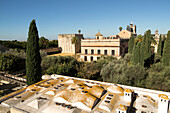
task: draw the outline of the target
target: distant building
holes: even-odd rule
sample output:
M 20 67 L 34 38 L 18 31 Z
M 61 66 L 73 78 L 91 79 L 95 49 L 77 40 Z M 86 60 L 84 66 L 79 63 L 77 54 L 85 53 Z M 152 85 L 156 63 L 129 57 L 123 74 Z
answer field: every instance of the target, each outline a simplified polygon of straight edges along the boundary
M 130 26 L 127 26 L 127 30 L 123 30 L 118 33 L 118 35 L 116 35 L 105 37 L 99 32 L 95 35 L 95 39 L 85 39 L 83 38 L 83 34 L 60 34 L 58 35 L 58 39 L 59 47 L 63 48 L 62 49 L 62 53 L 79 53 L 81 62 L 82 61 L 86 61 L 89 62 L 98 60 L 102 56 L 113 56 L 119 58 L 127 53 L 128 53 L 128 42 L 132 34 L 134 35 L 134 39 L 137 36 L 136 31 L 136 25 L 133 25 L 133 23 L 131 23 Z M 72 42 L 73 37 L 78 37 L 78 44 L 75 46 Z M 75 48 L 76 46 L 76 50 Z
M 128 42 L 132 34 L 134 34 L 134 38 L 135 38 L 137 34 L 136 33 L 136 25 L 133 26 L 133 23 L 131 23 L 130 26 L 127 27 L 127 30 L 123 30 L 118 33 L 118 35 L 109 36 L 107 37 L 103 37 L 103 35 L 99 32 L 95 35 L 95 39 L 82 39 L 81 42 L 81 50 L 80 59 L 81 61 L 85 61 L 89 62 L 98 60 L 102 56 L 113 56 L 119 58 L 127 53 L 128 53 Z
M 157 44 L 151 44 L 152 47 L 154 47 L 154 53 L 157 53 L 158 46 L 159 42 L 159 38 L 160 36 L 161 35 L 162 39 L 163 42 L 163 39 L 167 37 L 167 34 L 160 34 L 159 35 L 158 29 L 157 31 L 156 29 L 155 34 L 150 35 L 155 39 Z
M 59 34 L 58 37 L 58 44 L 59 46 L 57 47 L 61 47 L 62 51 L 62 53 L 79 53 L 81 50 L 81 39 L 83 39 L 83 34 Z M 75 37 L 79 38 L 78 39 L 78 44 L 76 45 L 72 44 L 72 39 Z

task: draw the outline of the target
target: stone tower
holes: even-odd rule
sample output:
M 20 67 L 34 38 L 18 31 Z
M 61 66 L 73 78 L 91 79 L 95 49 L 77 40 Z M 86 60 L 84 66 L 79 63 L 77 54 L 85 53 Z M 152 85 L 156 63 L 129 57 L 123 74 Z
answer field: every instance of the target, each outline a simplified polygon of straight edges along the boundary
M 83 34 L 58 34 L 58 41 L 59 47 L 63 48 L 62 49 L 62 53 L 75 53 L 73 54 L 78 53 L 81 51 L 81 39 L 83 39 Z M 72 45 L 72 40 L 75 36 L 76 37 L 78 38 L 78 44 L 75 46 L 73 43 Z
M 133 25 L 133 21 L 132 23 L 131 21 L 130 26 L 128 24 L 126 29 L 131 32 L 131 33 L 136 34 L 136 25 Z

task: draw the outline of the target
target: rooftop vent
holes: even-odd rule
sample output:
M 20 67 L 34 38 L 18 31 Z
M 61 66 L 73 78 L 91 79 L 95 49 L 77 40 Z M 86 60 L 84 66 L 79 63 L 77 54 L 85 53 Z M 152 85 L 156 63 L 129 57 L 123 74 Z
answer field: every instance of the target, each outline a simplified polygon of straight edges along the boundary
M 58 87 L 54 87 L 54 89 L 58 89 Z
M 86 91 L 81 91 L 84 93 L 89 93 Z
M 31 89 L 31 91 L 36 91 L 36 89 Z
M 110 94 L 107 96 L 114 97 L 112 96 L 114 95 Z
M 108 97 L 105 99 L 112 100 L 110 99 L 112 98 Z
M 70 89 L 73 91 L 76 89 L 72 88 Z
M 105 103 L 110 103 L 110 101 L 106 100 L 105 99 Z

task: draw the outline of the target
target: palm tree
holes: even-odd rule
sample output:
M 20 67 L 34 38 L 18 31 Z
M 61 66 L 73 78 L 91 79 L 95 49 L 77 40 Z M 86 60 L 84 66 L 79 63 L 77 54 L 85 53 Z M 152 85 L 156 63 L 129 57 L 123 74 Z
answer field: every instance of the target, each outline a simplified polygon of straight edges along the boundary
M 81 33 L 81 30 L 78 30 L 79 34 Z
M 144 36 L 142 36 L 141 34 L 136 37 L 138 38 L 135 38 L 134 43 L 136 44 L 141 41 L 143 40 Z M 151 44 L 156 45 L 157 43 L 155 39 L 151 36 L 150 39 Z
M 72 41 L 73 42 L 71 43 L 75 45 L 75 58 L 76 56 L 76 47 L 79 41 L 78 37 L 74 36 L 76 37 L 73 37 Z
M 122 27 L 119 27 L 119 30 L 122 31 Z
M 143 40 L 143 36 L 141 34 L 136 37 L 138 38 L 135 38 L 134 43 L 136 44 L 141 41 Z

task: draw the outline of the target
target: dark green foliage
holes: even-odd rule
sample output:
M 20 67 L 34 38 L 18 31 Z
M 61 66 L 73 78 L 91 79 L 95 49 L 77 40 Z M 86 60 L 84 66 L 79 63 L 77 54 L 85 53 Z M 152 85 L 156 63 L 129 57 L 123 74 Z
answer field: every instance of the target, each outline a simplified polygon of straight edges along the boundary
M 49 47 L 49 40 L 44 37 L 40 37 L 42 38 L 39 38 L 39 47 L 40 49 L 44 49 Z
M 69 76 L 75 76 L 77 73 L 77 67 L 79 67 L 79 63 L 78 62 L 75 58 L 68 56 L 64 57 L 60 56 L 55 56 L 51 57 L 44 57 L 42 60 L 42 64 L 41 62 L 42 68 L 42 70 L 44 74 L 59 74 Z
M 132 33 L 132 37 L 131 35 L 128 45 L 128 53 L 132 54 L 134 43 L 134 35 Z
M 58 40 L 52 40 L 51 42 L 50 40 L 48 46 L 51 47 L 58 47 Z
M 1 54 L 9 55 L 13 55 L 19 57 L 23 59 L 26 59 L 26 55 L 25 50 L 12 49 L 8 49 L 10 50 L 7 50 Z
M 100 73 L 100 71 L 98 67 L 97 69 L 98 64 L 97 66 L 96 62 L 93 62 L 89 63 L 81 63 L 80 68 L 79 66 L 77 76 L 83 78 L 90 79 L 101 80 Z
M 123 59 L 126 63 L 130 64 L 131 58 L 132 58 L 132 54 L 125 54 L 124 58 Z
M 149 29 L 146 33 L 144 38 L 145 38 L 143 42 L 144 46 L 144 59 L 145 61 L 151 57 L 151 32 Z
M 18 71 L 25 68 L 25 60 L 16 56 L 12 55 L 2 54 L 4 55 L 0 55 L 0 71 L 2 71 L 13 72 Z
M 27 84 L 30 85 L 35 83 L 41 80 L 41 58 L 39 50 L 39 39 L 38 32 L 35 21 L 34 19 L 30 24 L 28 35 L 27 43 L 26 58 L 26 74 Z
M 123 28 L 121 27 L 119 27 L 119 29 L 121 32 Z
M 26 44 L 28 43 L 24 41 L 20 42 L 22 41 L 13 40 L 15 41 L 4 41 L 0 40 L 0 44 L 1 44 L 9 48 L 13 48 L 14 50 L 14 48 L 21 49 L 26 49 Z
M 165 41 L 165 42 L 163 50 L 163 54 L 162 61 L 165 66 L 170 66 L 170 31 L 168 31 L 166 40 Z
M 113 61 L 106 65 L 102 68 L 101 73 L 103 80 L 109 82 L 122 84 L 134 86 L 143 87 L 145 86 L 145 82 L 147 74 L 147 73 L 146 69 L 142 66 L 138 65 L 130 65 L 130 66 L 122 60 L 117 60 Z
M 100 72 L 103 67 L 104 66 L 113 60 L 116 60 L 117 58 L 111 56 L 107 56 L 107 57 L 102 56 L 98 61 L 87 63 L 81 63 L 80 67 L 78 68 L 78 72 L 77 76 L 80 77 L 84 78 L 89 79 L 99 80 L 102 81 L 102 76 L 101 78 Z
M 162 46 L 162 38 L 160 34 L 158 47 L 157 53 L 162 56 L 162 49 L 163 51 Z
M 122 75 L 120 83 L 123 84 L 134 86 L 139 87 L 145 87 L 145 84 L 147 73 L 146 69 L 142 66 L 138 65 L 131 65 L 127 67 L 127 70 L 126 68 Z
M 125 70 L 126 68 L 127 70 L 127 65 L 128 67 L 127 63 L 126 63 L 122 60 L 114 60 L 109 63 L 103 66 L 102 70 L 101 68 L 101 72 L 100 74 L 102 75 L 103 81 L 111 82 L 116 83 L 120 83 L 121 79 L 122 76 L 121 76 Z
M 161 90 L 168 91 L 169 93 L 170 89 L 170 86 L 169 88 L 170 84 L 170 80 L 169 82 L 170 78 L 170 67 L 163 66 L 161 63 L 157 63 L 153 65 L 152 66 L 149 70 L 149 74 L 146 81 L 146 87 L 149 88 L 157 90 Z
M 136 65 L 141 64 L 139 65 L 144 66 L 144 62 L 143 57 L 144 56 L 143 51 L 143 44 L 141 41 L 137 43 L 138 44 L 134 46 L 132 54 L 131 61 L 133 65 Z

